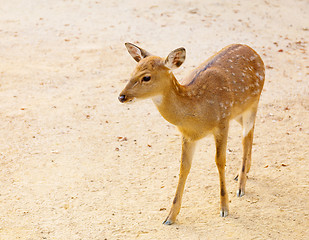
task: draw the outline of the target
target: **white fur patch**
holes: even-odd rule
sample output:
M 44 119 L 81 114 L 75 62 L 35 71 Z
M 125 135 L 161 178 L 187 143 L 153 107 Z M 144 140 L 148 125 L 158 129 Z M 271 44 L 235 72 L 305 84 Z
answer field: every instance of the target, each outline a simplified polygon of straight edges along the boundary
M 243 128 L 243 137 L 246 137 L 252 128 L 253 126 L 253 123 L 251 127 L 251 128 Z
M 158 95 L 152 98 L 152 99 L 155 104 L 155 105 L 160 106 L 161 105 L 163 100 L 163 96 L 162 95 Z
M 242 118 L 243 116 L 243 137 L 246 137 L 253 127 L 254 126 L 255 118 L 255 114 L 251 111 L 250 110 L 248 111 L 244 113 L 243 112 Z

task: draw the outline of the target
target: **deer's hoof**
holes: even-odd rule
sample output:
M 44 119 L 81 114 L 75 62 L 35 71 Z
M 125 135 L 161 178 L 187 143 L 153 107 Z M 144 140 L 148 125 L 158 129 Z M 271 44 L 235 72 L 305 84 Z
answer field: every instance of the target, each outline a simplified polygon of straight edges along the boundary
M 175 222 L 173 221 L 170 219 L 169 220 L 169 216 L 168 216 L 163 223 L 165 225 L 171 225 Z
M 245 195 L 245 191 L 241 189 L 240 188 L 237 192 L 237 197 L 241 197 Z
M 226 209 L 222 209 L 220 212 L 220 216 L 223 217 L 227 217 L 229 215 L 229 211 Z

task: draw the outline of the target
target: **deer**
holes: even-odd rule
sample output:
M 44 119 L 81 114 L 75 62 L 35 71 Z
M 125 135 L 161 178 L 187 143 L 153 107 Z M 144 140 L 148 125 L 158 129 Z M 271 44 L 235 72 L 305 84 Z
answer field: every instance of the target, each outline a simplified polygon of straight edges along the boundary
M 158 57 L 131 43 L 125 43 L 128 52 L 138 64 L 133 72 L 131 77 L 124 89 L 120 93 L 118 99 L 121 103 L 126 103 L 136 99 L 142 99 L 151 98 L 161 115 L 170 123 L 176 126 L 182 135 L 182 148 L 179 178 L 176 193 L 169 213 L 163 224 L 170 225 L 174 223 L 180 211 L 185 184 L 190 170 L 196 142 L 210 134 L 214 136 L 216 151 L 215 160 L 219 175 L 220 191 L 220 217 L 227 217 L 229 213 L 229 202 L 225 179 L 226 153 L 229 124 L 232 119 L 236 120 L 242 127 L 242 139 L 243 153 L 240 171 L 234 180 L 238 180 L 237 196 L 242 197 L 245 193 L 245 189 L 247 178 L 251 165 L 251 158 L 254 128 L 258 105 L 264 83 L 265 75 L 264 63 L 258 53 L 248 46 L 241 44 L 232 44 L 227 46 L 193 70 L 179 83 L 172 71 L 182 65 L 186 57 L 186 50 L 182 47 L 174 50 L 165 58 Z

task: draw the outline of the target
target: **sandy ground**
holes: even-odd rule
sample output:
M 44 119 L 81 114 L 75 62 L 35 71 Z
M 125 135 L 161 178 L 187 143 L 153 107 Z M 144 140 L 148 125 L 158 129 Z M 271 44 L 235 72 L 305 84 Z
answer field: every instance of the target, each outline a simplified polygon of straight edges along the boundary
M 17 239 L 308 239 L 309 219 L 309 67 L 308 50 L 309 28 L 309 4 L 308 0 L 240 1 L 116 1 L 58 0 L 52 1 L 0 0 L 0 224 L 0 240 Z M 183 45 L 187 50 L 187 60 L 175 74 L 179 79 L 218 50 L 231 43 L 245 43 L 254 48 L 262 57 L 266 65 L 266 80 L 257 117 L 253 154 L 253 163 L 247 184 L 246 195 L 240 199 L 236 197 L 237 184 L 233 179 L 240 166 L 241 154 L 241 127 L 232 122 L 228 143 L 227 182 L 230 201 L 230 215 L 224 219 L 219 217 L 219 181 L 214 159 L 215 148 L 212 136 L 199 142 L 185 191 L 182 208 L 175 225 L 169 226 L 162 225 L 173 199 L 178 177 L 180 152 L 180 135 L 175 128 L 161 117 L 150 100 L 122 106 L 116 99 L 136 64 L 124 47 L 126 40 L 135 43 L 154 53 L 164 57 L 172 50 Z

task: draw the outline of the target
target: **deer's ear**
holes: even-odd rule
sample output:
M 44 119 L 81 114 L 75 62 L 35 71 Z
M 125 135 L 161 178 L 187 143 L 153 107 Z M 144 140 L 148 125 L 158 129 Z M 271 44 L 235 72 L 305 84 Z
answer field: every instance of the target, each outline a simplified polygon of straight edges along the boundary
M 186 55 L 186 51 L 185 48 L 179 48 L 177 49 L 176 49 L 169 54 L 165 60 L 165 66 L 170 69 L 175 69 L 181 66 L 182 64 L 185 60 Z
M 125 45 L 129 53 L 134 59 L 135 61 L 139 62 L 141 59 L 146 58 L 146 57 L 152 55 L 145 50 L 131 43 L 125 43 Z

